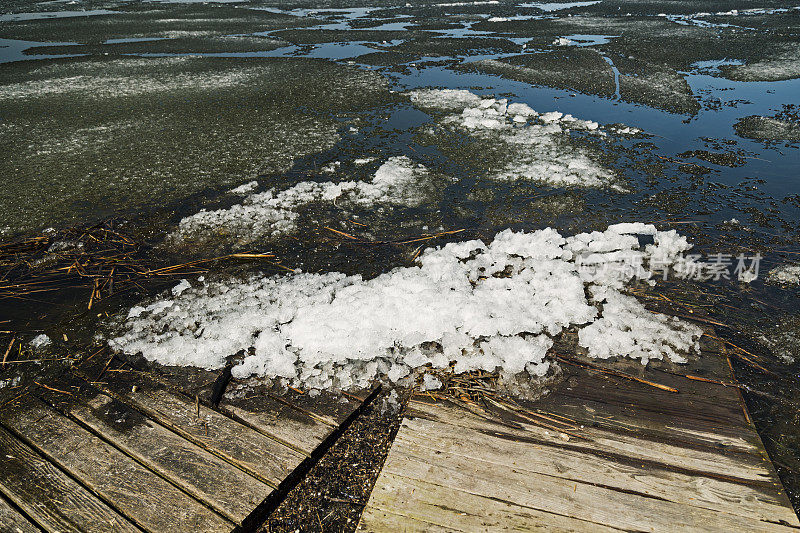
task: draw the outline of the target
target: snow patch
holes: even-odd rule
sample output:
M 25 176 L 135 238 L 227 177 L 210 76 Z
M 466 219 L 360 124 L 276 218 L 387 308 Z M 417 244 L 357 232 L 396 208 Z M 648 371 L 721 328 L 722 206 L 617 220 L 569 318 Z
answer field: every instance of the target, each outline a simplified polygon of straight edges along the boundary
M 415 266 L 398 268 L 370 280 L 338 273 L 253 276 L 247 279 L 206 282 L 184 290 L 179 294 L 136 307 L 111 326 L 116 335 L 107 342 L 117 351 L 140 354 L 166 365 L 190 365 L 210 369 L 221 368 L 229 355 L 244 351 L 244 360 L 232 370 L 237 379 L 253 375 L 282 378 L 293 386 L 322 389 L 364 387 L 379 376 L 395 382 L 411 379 L 411 371 L 425 365 L 441 369 L 453 365 L 455 372 L 499 369 L 509 376 L 526 370 L 532 377 L 546 374 L 550 363 L 544 358 L 555 337 L 569 327 L 581 327 L 580 342 L 593 357 L 625 356 L 647 361 L 653 359 L 683 360 L 682 352 L 699 349 L 695 341 L 703 332 L 695 326 L 647 311 L 634 299 L 619 292 L 629 281 L 650 279 L 649 263 L 678 264 L 688 245 L 683 237 L 642 224 L 619 224 L 601 232 L 585 233 L 566 238 L 551 228 L 528 233 L 508 230 L 498 233 L 489 245 L 478 239 L 425 250 Z M 651 235 L 654 243 L 640 247 L 639 234 Z M 632 257 L 640 268 L 615 268 Z M 587 258 L 602 271 L 583 272 Z
M 605 288 L 594 291 L 593 300 L 603 302 L 602 317 L 579 331 L 579 345 L 586 348 L 591 357 L 606 359 L 623 353 L 632 358 L 639 358 L 644 365 L 651 359 L 661 359 L 665 356 L 674 362 L 684 363 L 687 359 L 679 353 L 690 347 L 699 352 L 699 345 L 695 339 L 699 336 L 696 327 L 677 318 L 649 312 L 636 298 Z
M 607 135 L 597 122 L 578 119 L 570 115 L 555 111 L 540 114 L 523 103 L 509 103 L 507 99 L 483 98 L 468 91 L 447 89 L 420 89 L 408 93 L 413 103 L 419 107 L 452 111 L 461 109 L 461 113 L 450 114 L 441 120 L 441 125 L 460 129 L 478 138 L 492 141 L 507 152 L 507 164 L 489 178 L 502 181 L 531 180 L 563 187 L 606 187 L 624 192 L 613 172 L 595 161 L 588 150 L 575 146 L 569 142 L 569 130 L 582 130 L 594 135 Z
M 248 195 L 242 202 L 229 208 L 210 211 L 203 210 L 180 221 L 177 229 L 167 237 L 170 242 L 180 243 L 186 240 L 201 239 L 223 234 L 234 236 L 239 244 L 245 244 L 261 238 L 276 238 L 296 230 L 296 223 L 300 210 L 312 203 L 319 202 L 338 202 L 356 205 L 391 204 L 395 205 L 416 206 L 425 201 L 417 185 L 429 173 L 424 166 L 416 164 L 406 156 L 396 156 L 388 159 L 376 172 L 371 182 L 348 181 L 339 183 L 325 182 L 302 182 L 288 189 L 280 191 L 274 189 Z
M 481 101 L 481 97 L 467 90 L 444 89 L 415 90 L 410 93 L 411 101 L 417 106 L 425 108 L 452 109 L 463 109 L 470 106 L 478 105 Z

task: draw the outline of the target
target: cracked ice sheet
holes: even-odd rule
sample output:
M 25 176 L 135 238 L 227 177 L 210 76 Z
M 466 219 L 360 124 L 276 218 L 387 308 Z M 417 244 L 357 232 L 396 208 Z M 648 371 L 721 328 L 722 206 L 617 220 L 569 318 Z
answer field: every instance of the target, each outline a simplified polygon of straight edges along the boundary
M 337 388 L 364 387 L 377 377 L 400 383 L 414 369 L 428 364 L 441 369 L 454 362 L 456 372 L 499 369 L 506 375 L 527 371 L 532 377 L 546 374 L 550 363 L 544 358 L 556 335 L 573 326 L 580 328 L 580 342 L 592 357 L 627 356 L 646 361 L 665 357 L 680 363 L 687 351 L 698 350 L 699 327 L 647 311 L 637 300 L 620 292 L 626 283 L 650 277 L 649 262 L 658 257 L 659 265 L 679 263 L 689 244 L 673 231 L 663 232 L 644 224 L 621 224 L 605 230 L 566 238 L 550 228 L 529 233 L 504 230 L 488 245 L 478 239 L 425 250 L 415 266 L 397 268 L 370 280 L 338 273 L 288 275 L 196 283 L 191 289 L 181 284 L 178 293 L 134 308 L 111 327 L 116 335 L 108 341 L 114 349 L 170 365 L 191 365 L 211 369 L 222 367 L 228 355 L 250 350 L 232 374 L 240 378 L 253 375 L 284 378 L 289 384 L 311 388 Z M 590 256 L 593 265 L 615 266 L 625 253 L 640 261 L 642 269 L 605 269 L 605 274 L 584 273 L 580 261 Z M 632 232 L 651 235 L 654 242 L 642 248 Z M 594 298 L 587 301 L 587 288 Z
M 489 178 L 502 181 L 529 180 L 564 187 L 603 187 L 625 192 L 612 171 L 593 160 L 590 153 L 585 149 L 570 144 L 568 134 L 570 130 L 583 130 L 595 135 L 608 135 L 596 122 L 577 119 L 573 116 L 556 111 L 540 113 L 523 103 L 509 103 L 507 99 L 483 98 L 465 90 L 441 89 L 421 89 L 408 92 L 411 102 L 423 109 L 437 109 L 451 113 L 441 120 L 442 125 L 459 129 L 479 138 L 492 140 L 507 151 L 506 165 Z

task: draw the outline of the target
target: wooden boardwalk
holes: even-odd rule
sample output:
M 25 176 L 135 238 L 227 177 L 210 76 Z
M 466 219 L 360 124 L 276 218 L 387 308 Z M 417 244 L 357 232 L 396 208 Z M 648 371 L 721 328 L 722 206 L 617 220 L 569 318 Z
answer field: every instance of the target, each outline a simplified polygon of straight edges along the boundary
M 325 394 L 314 399 L 298 394 L 279 396 L 253 389 L 237 400 L 226 399 L 216 408 L 206 402 L 218 373 L 191 370 L 151 372 L 107 356 L 98 356 L 65 375 L 27 387 L 25 394 L 2 407 L 0 421 L 0 531 L 85 531 L 212 532 L 229 531 L 258 517 L 258 510 L 292 473 L 297 470 L 362 402 Z
M 684 366 L 661 363 L 645 368 L 633 361 L 604 362 L 604 366 L 628 378 L 564 363 L 565 377 L 540 401 L 521 401 L 511 410 L 489 403 L 483 406 L 439 401 L 425 394 L 413 398 L 358 527 L 360 531 L 482 531 L 513 530 L 587 531 L 797 531 L 800 526 L 743 405 L 738 388 L 685 376 L 733 384 L 733 374 L 723 345 L 704 336 L 703 354 Z M 350 396 L 289 394 L 276 395 L 265 389 L 230 390 L 218 407 L 209 402 L 218 374 L 194 369 L 168 369 L 97 355 L 67 372 L 32 383 L 11 399 L 0 396 L 0 531 L 134 531 L 139 532 L 226 531 L 253 526 L 335 438 L 343 422 L 356 416 L 362 402 Z M 679 391 L 672 392 L 630 379 L 631 375 Z
M 359 531 L 716 531 L 796 531 L 800 525 L 744 407 L 738 388 L 690 379 L 676 374 L 689 374 L 716 380 L 732 381 L 733 375 L 723 346 L 704 336 L 703 356 L 691 360 L 689 366 L 661 364 L 644 369 L 637 361 L 605 362 L 607 367 L 677 389 L 676 393 L 580 367 L 563 365 L 568 376 L 551 394 L 536 402 L 519 402 L 523 409 L 514 411 L 438 401 L 422 394 L 412 400 L 360 522 Z

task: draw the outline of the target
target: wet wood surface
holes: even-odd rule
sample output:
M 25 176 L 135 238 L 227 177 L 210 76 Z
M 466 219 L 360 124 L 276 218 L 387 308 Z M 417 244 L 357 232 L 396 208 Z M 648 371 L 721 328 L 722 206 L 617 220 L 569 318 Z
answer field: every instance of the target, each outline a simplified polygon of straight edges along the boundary
M 549 394 L 536 401 L 518 400 L 514 410 L 501 409 L 490 403 L 451 402 L 420 393 L 412 399 L 359 525 L 359 531 L 495 531 L 499 530 L 554 531 L 796 531 L 800 525 L 743 404 L 738 388 L 687 378 L 686 374 L 730 383 L 735 380 L 723 345 L 705 336 L 700 357 L 692 357 L 687 365 L 655 363 L 646 368 L 636 361 L 598 361 L 577 357 L 573 361 L 602 367 L 672 388 L 675 392 L 586 367 L 563 364 L 566 376 Z
M 218 406 L 209 401 L 209 394 L 218 373 L 180 369 L 158 369 L 107 356 L 89 358 L 69 371 L 22 389 L 0 412 L 0 531 L 92 531 L 205 532 L 230 531 L 241 524 L 362 403 L 354 399 L 327 394 L 312 398 L 299 392 L 281 395 L 258 387 L 240 388 L 235 381 Z

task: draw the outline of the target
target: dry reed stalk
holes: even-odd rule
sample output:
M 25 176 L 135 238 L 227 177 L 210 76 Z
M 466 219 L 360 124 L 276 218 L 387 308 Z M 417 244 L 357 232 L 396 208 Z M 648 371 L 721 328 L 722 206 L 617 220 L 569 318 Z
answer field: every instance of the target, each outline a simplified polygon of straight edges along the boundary
M 6 366 L 8 357 L 11 351 L 16 340 L 17 339 L 13 336 L 4 354 L 1 367 L 3 368 Z

